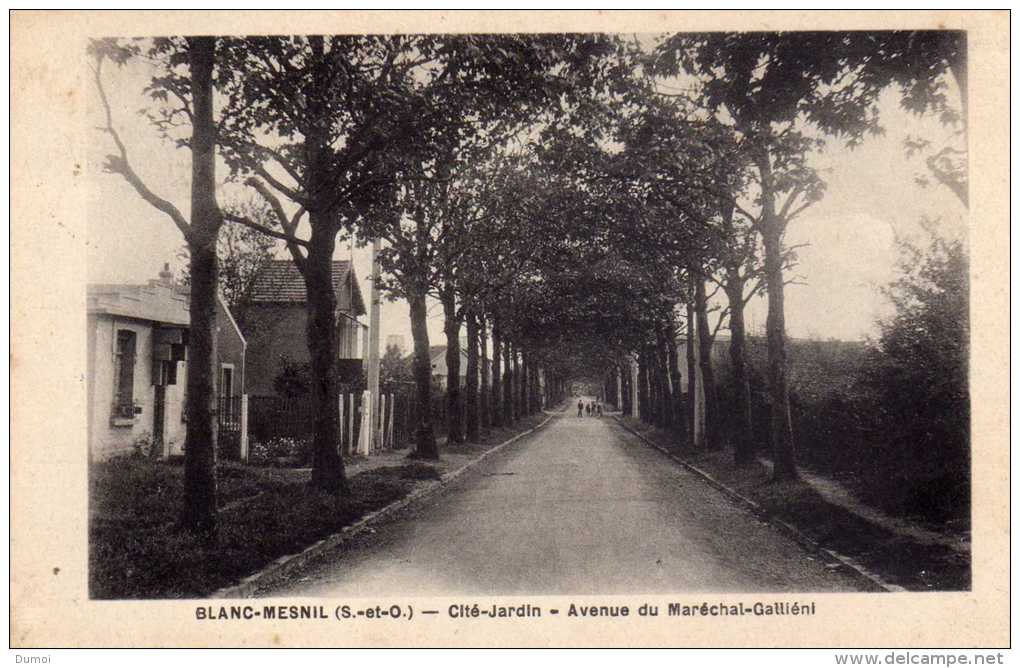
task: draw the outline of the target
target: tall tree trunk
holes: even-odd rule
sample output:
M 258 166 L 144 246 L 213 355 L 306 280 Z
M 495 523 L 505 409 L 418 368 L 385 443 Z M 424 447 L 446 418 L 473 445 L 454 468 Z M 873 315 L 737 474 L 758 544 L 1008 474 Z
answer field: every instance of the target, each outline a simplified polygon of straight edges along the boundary
M 674 406 L 678 390 L 675 377 L 672 373 L 670 363 L 668 339 L 668 329 L 663 334 L 659 349 L 660 368 L 661 368 L 664 381 L 664 404 L 663 408 L 664 418 L 666 425 L 671 428 L 675 425 L 675 413 Z
M 678 353 L 675 334 L 672 329 L 667 332 L 666 344 L 667 350 L 667 362 L 673 390 L 670 407 L 671 421 L 675 429 L 685 424 L 682 400 L 682 379 L 679 368 Z
M 615 405 L 615 409 L 626 416 L 626 385 L 623 368 L 621 364 L 617 362 L 615 375 L 616 395 L 617 397 Z
M 534 413 L 534 396 L 532 391 L 534 390 L 534 364 L 531 360 L 531 354 L 525 351 L 521 356 L 521 369 L 523 372 L 524 387 L 522 389 L 524 392 L 524 415 L 530 415 Z
M 630 360 L 628 359 L 626 363 L 620 362 L 621 399 L 621 409 L 625 416 L 634 416 L 632 398 L 631 377 L 632 377 Z
M 521 357 L 521 363 L 524 373 L 524 413 L 530 415 L 534 415 L 534 363 L 529 352 L 525 352 Z
M 740 265 L 736 264 L 727 269 L 726 291 L 730 308 L 729 325 L 731 336 L 729 351 L 733 376 L 735 404 L 733 408 L 738 417 L 735 425 L 734 442 L 734 464 L 739 467 L 748 466 L 754 460 L 753 441 L 753 427 L 749 378 L 747 373 L 745 357 L 745 344 L 746 331 L 744 313 L 744 282 L 740 275 Z
M 777 214 L 775 207 L 775 194 L 770 157 L 765 149 L 759 149 L 754 156 L 759 171 L 762 207 L 761 218 L 761 233 L 765 255 L 765 280 L 768 293 L 767 337 L 769 393 L 770 397 L 770 427 L 774 466 L 773 477 L 779 481 L 797 478 L 786 371 L 784 292 L 784 280 L 782 264 L 782 241 L 785 225 Z
M 218 270 L 216 243 L 222 219 L 215 195 L 215 126 L 213 120 L 212 78 L 215 55 L 215 39 L 211 37 L 188 38 L 193 106 L 191 221 L 188 243 L 191 263 L 189 357 L 187 368 L 187 389 L 186 412 L 188 421 L 185 445 L 184 499 L 180 523 L 190 531 L 212 535 L 216 528 L 216 459 L 217 453 L 216 356 L 217 332 L 215 312 L 218 289 Z
M 541 367 L 533 358 L 531 361 L 532 369 L 531 376 L 532 380 L 531 385 L 531 391 L 532 413 L 536 414 L 542 409 L 542 400 Z
M 671 408 L 673 399 L 673 390 L 669 374 L 668 357 L 665 341 L 664 340 L 656 346 L 656 365 L 660 381 L 660 419 L 661 423 L 664 428 L 670 428 L 672 424 L 672 412 Z
M 479 327 L 479 344 L 481 381 L 479 401 L 481 429 L 487 431 L 492 427 L 491 393 L 491 369 L 488 358 L 488 334 L 487 317 L 483 315 L 478 319 Z
M 465 412 L 466 434 L 467 439 L 472 442 L 476 442 L 480 439 L 479 374 L 479 329 L 477 317 L 471 310 L 466 313 L 467 357 L 465 392 Z
M 650 422 L 650 416 L 649 405 L 650 401 L 649 394 L 647 348 L 643 348 L 638 357 L 638 399 L 639 413 L 638 417 L 643 421 Z
M 448 283 L 441 289 L 441 300 L 444 311 L 444 332 L 446 337 L 447 345 L 445 356 L 447 367 L 447 382 L 446 397 L 447 419 L 447 434 L 449 443 L 460 443 L 464 442 L 462 403 L 460 381 L 460 366 L 461 362 L 460 345 L 460 319 L 456 312 L 456 303 L 455 292 L 452 284 Z
M 530 408 L 528 400 L 528 393 L 529 371 L 527 365 L 527 356 L 526 349 L 522 348 L 519 355 L 519 360 L 518 367 L 519 371 L 518 378 L 518 389 L 517 387 L 519 411 L 520 416 L 525 417 L 530 414 Z
M 662 427 L 661 405 L 662 407 L 662 386 L 657 353 L 655 345 L 651 345 L 646 348 L 647 367 L 649 384 L 649 391 L 651 411 L 650 415 L 652 423 L 658 426 Z
M 640 370 L 639 359 L 639 354 L 630 354 L 630 398 L 632 410 L 631 415 L 636 418 L 640 418 L 643 409 L 640 404 L 639 374 Z
M 185 480 L 182 524 L 190 530 L 201 533 L 212 532 L 216 526 L 216 487 L 215 472 L 218 442 L 216 376 L 216 358 L 217 340 L 215 311 L 217 276 L 216 240 L 205 244 L 197 240 L 189 242 L 191 284 L 190 289 L 190 325 L 188 348 L 186 413 L 187 419 L 184 472 Z
M 503 348 L 498 318 L 494 317 L 492 329 L 493 343 L 492 366 L 492 383 L 491 404 L 492 423 L 494 427 L 502 427 L 504 422 L 502 362 Z
M 521 353 L 519 346 L 515 345 L 513 357 L 513 376 L 515 383 L 513 390 L 514 394 L 514 403 L 515 419 L 518 419 L 525 415 L 525 407 L 523 399 L 523 372 L 521 364 Z
M 416 409 L 417 419 L 414 457 L 422 459 L 439 460 L 439 453 L 434 432 L 433 424 L 431 392 L 432 384 L 432 375 L 427 317 L 426 291 L 423 289 L 409 297 L 411 326 L 414 349 L 413 372 L 416 388 Z
M 719 445 L 718 422 L 719 424 L 717 393 L 712 359 L 713 337 L 709 325 L 707 310 L 707 302 L 704 277 L 699 267 L 691 273 L 695 278 L 695 303 L 699 351 L 698 363 L 701 371 L 702 385 L 705 401 L 705 446 L 710 449 L 715 449 Z
M 661 426 L 660 417 L 661 385 L 658 371 L 657 358 L 654 345 L 649 345 L 645 350 L 644 356 L 645 360 L 648 386 L 649 406 L 650 407 L 649 416 L 650 421 L 657 426 Z
M 336 362 L 338 355 L 338 338 L 336 312 L 336 297 L 332 277 L 332 258 L 335 247 L 336 233 L 331 220 L 321 220 L 322 212 L 311 209 L 309 216 L 312 229 L 307 257 L 304 264 L 304 274 L 307 290 L 307 336 L 310 358 L 314 419 L 312 485 L 333 494 L 346 492 L 344 465 L 337 448 L 339 440 L 339 416 Z
M 697 343 L 696 323 L 693 302 L 689 300 L 686 306 L 687 314 L 687 334 L 685 347 L 687 375 L 687 396 L 686 409 L 688 429 L 688 442 L 695 447 L 702 445 L 703 441 L 699 423 L 697 369 L 695 347 Z
M 537 361 L 536 362 L 532 356 L 531 361 L 531 413 L 537 413 L 542 410 L 542 368 Z
M 511 426 L 516 418 L 514 391 L 515 376 L 513 366 L 513 360 L 515 356 L 512 341 L 508 340 L 504 342 L 504 371 L 503 396 L 504 426 Z
M 313 456 L 311 482 L 313 486 L 333 494 L 347 493 L 343 462 L 338 452 L 339 432 L 339 416 L 336 361 L 338 356 L 338 332 L 335 289 L 332 280 L 332 258 L 339 229 L 335 212 L 332 207 L 332 183 L 328 132 L 322 122 L 312 124 L 305 132 L 304 159 L 308 177 L 309 204 L 307 208 L 311 230 L 307 257 L 301 267 L 305 281 L 307 297 L 306 307 L 307 313 L 306 332 L 311 364 L 312 402 L 314 414 Z M 310 118 L 321 118 L 321 108 L 324 90 L 329 85 L 321 68 L 314 68 L 306 89 Z M 320 36 L 314 36 L 308 40 L 316 62 L 324 55 L 324 39 Z
M 624 390 L 623 383 L 623 373 L 621 368 L 618 363 L 615 367 L 614 377 L 615 385 L 615 393 L 614 406 L 616 410 L 623 410 L 623 403 L 624 405 L 623 394 Z

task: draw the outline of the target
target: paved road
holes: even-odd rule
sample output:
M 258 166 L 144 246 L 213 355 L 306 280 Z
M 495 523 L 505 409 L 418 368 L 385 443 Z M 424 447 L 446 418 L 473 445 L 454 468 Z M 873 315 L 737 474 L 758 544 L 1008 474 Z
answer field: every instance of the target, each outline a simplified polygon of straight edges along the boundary
M 575 409 L 555 418 L 539 432 L 486 459 L 475 470 L 425 502 L 378 527 L 376 531 L 297 573 L 262 595 L 278 596 L 305 595 L 339 596 L 490 594 L 631 594 L 694 591 L 719 592 L 847 591 L 856 589 L 853 579 L 828 569 L 793 542 L 733 504 L 725 496 L 641 442 L 611 418 L 577 418 Z

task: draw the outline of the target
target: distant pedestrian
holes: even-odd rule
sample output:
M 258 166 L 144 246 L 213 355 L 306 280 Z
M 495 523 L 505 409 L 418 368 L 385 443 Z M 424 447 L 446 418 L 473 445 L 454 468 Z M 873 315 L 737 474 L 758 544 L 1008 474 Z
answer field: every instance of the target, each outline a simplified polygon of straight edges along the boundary
M 584 405 L 583 400 L 579 399 L 578 404 L 578 412 L 577 416 L 579 417 L 583 417 L 583 411 Z
M 592 412 L 592 405 L 589 401 L 589 403 L 587 403 L 585 408 L 587 416 L 591 416 Z
M 597 414 L 600 418 L 601 417 L 603 413 L 603 409 L 602 404 L 603 403 L 599 402 L 597 404 Z

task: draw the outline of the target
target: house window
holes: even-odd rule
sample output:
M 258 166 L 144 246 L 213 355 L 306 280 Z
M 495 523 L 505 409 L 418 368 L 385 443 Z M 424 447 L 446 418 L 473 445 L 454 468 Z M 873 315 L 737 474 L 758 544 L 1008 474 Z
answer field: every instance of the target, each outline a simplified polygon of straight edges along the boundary
M 218 387 L 219 399 L 219 411 L 221 419 L 232 420 L 236 411 L 232 401 L 233 393 L 234 364 L 221 364 L 220 374 Z
M 114 401 L 117 415 L 121 417 L 134 417 L 134 400 L 133 395 L 136 352 L 136 335 L 134 331 L 128 330 L 117 330 L 115 365 Z
M 233 388 L 233 384 L 234 364 L 222 364 L 221 367 L 219 387 L 219 393 L 221 398 L 229 398 L 234 395 Z
M 177 375 L 178 363 L 174 361 L 160 360 L 154 361 L 152 381 L 153 385 L 162 386 L 175 385 L 177 382 Z

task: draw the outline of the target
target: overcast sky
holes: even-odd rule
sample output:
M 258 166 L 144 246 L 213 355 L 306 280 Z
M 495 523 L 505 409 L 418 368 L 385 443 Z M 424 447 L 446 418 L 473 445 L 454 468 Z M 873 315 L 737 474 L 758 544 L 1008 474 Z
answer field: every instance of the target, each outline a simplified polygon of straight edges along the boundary
M 825 197 L 792 224 L 787 236 L 788 244 L 810 244 L 798 251 L 799 265 L 794 272 L 803 283 L 787 287 L 787 330 L 793 337 L 860 339 L 876 334 L 875 320 L 888 312 L 888 305 L 877 289 L 891 280 L 895 261 L 894 235 L 918 235 L 921 217 L 940 218 L 946 235 L 966 235 L 965 210 L 952 194 L 939 186 L 921 187 L 913 179 L 925 169 L 919 158 L 908 159 L 902 145 L 908 134 L 940 139 L 948 134 L 934 119 L 913 117 L 900 109 L 896 92 L 887 91 L 880 104 L 885 136 L 869 138 L 853 152 L 834 143 L 811 159 L 829 185 Z M 143 282 L 156 276 L 164 262 L 178 263 L 176 256 L 184 241 L 170 220 L 141 200 L 120 176 L 101 172 L 102 157 L 113 149 L 108 136 L 93 128 L 101 123 L 99 104 L 92 90 L 88 132 L 89 172 L 87 273 L 89 282 Z M 116 124 L 127 146 L 134 167 L 150 188 L 188 214 L 191 154 L 161 142 L 153 129 L 138 112 L 147 102 L 142 92 L 150 73 L 140 61 L 119 70 L 108 65 L 104 77 Z M 401 334 L 409 346 L 412 339 L 406 302 L 384 302 L 382 309 L 382 341 L 390 334 Z M 370 266 L 368 249 L 352 249 L 346 241 L 338 244 L 336 259 L 352 258 L 367 301 Z M 766 312 L 765 298 L 754 299 L 746 319 L 752 332 L 763 331 Z M 442 312 L 437 302 L 430 309 L 430 340 L 442 344 Z M 222 166 L 217 176 L 222 183 L 227 175 Z

